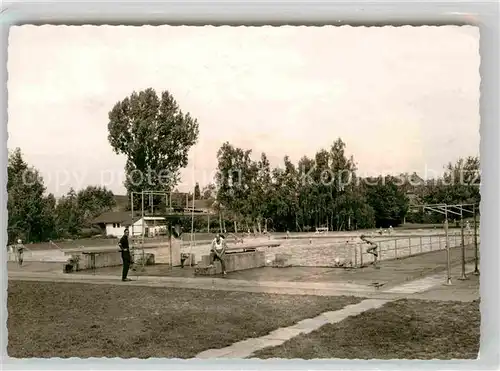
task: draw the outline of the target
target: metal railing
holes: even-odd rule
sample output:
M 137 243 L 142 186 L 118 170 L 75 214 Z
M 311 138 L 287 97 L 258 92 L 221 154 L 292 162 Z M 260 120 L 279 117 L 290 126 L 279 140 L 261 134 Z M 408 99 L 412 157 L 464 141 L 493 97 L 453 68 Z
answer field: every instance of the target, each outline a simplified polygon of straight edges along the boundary
M 377 261 L 397 259 L 442 250 L 446 250 L 446 234 L 432 234 L 434 235 L 418 236 L 399 237 L 381 240 L 382 239 L 372 238 L 372 241 L 378 245 L 377 251 L 378 255 Z M 363 266 L 367 263 L 373 262 L 374 258 L 372 254 L 365 251 L 369 246 L 365 243 L 357 243 L 352 250 L 351 261 L 355 267 L 359 267 Z M 449 233 L 448 238 L 450 248 L 456 248 L 461 247 L 461 233 Z M 464 241 L 465 245 L 469 245 L 474 244 L 474 233 L 464 235 Z M 479 244 L 479 233 L 477 233 L 477 240 Z

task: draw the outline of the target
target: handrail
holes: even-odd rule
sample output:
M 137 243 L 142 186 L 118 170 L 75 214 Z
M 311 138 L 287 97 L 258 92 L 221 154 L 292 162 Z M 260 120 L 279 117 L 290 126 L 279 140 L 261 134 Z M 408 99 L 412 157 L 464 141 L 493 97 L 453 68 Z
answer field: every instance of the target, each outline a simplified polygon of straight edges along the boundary
M 399 251 L 407 251 L 409 252 L 399 256 L 399 257 L 408 256 L 435 251 L 441 251 L 446 249 L 446 242 L 443 247 L 442 238 L 447 235 L 429 235 L 427 241 L 423 241 L 423 236 L 409 236 L 405 238 L 400 238 L 381 241 L 375 241 L 379 244 L 378 251 L 379 255 L 378 260 L 383 260 L 383 253 L 386 253 L 394 251 L 394 256 L 390 258 L 398 258 L 398 250 Z M 354 266 L 363 266 L 363 258 L 367 255 L 372 255 L 365 250 L 366 243 L 359 243 L 359 242 L 353 245 L 353 256 L 351 260 Z M 450 248 L 459 248 L 461 245 L 461 234 L 455 233 L 448 235 L 450 239 Z M 409 240 L 408 244 L 403 246 L 399 246 L 398 241 L 400 240 Z M 474 232 L 463 237 L 470 239 L 474 238 Z M 432 237 L 438 237 L 437 244 L 437 249 L 432 249 L 436 244 Z M 418 243 L 414 244 L 411 243 L 412 239 L 416 239 L 420 239 Z M 394 246 L 386 245 L 391 242 L 395 242 Z M 467 246 L 473 244 L 472 240 L 471 242 L 464 244 Z M 416 248 L 420 251 L 412 251 L 412 248 Z M 385 246 L 381 246 L 382 241 L 386 243 Z M 479 236 L 478 232 L 475 236 Z
M 446 234 L 432 234 L 428 235 L 411 235 L 403 236 L 397 237 L 399 236 L 393 236 L 395 237 L 390 239 L 380 240 L 379 239 L 372 241 L 376 243 L 389 242 L 397 240 L 406 240 L 410 238 L 435 237 L 446 237 Z M 448 233 L 448 236 L 461 236 L 461 232 L 456 232 L 458 233 Z M 367 236 L 367 239 L 383 238 L 382 237 L 374 236 Z M 474 236 L 474 232 L 469 234 L 464 234 L 464 236 Z M 479 236 L 479 232 L 475 234 Z

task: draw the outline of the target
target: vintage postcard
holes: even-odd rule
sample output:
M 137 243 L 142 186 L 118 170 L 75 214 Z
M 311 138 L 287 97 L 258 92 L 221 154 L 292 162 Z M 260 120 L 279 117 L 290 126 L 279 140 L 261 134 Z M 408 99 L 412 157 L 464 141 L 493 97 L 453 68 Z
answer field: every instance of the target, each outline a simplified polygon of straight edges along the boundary
M 471 26 L 371 27 L 53 26 L 24 26 L 10 28 L 8 52 L 8 299 L 8 356 L 17 358 L 88 357 L 154 358 L 415 359 L 477 359 L 480 336 L 479 282 L 480 263 L 479 29 Z

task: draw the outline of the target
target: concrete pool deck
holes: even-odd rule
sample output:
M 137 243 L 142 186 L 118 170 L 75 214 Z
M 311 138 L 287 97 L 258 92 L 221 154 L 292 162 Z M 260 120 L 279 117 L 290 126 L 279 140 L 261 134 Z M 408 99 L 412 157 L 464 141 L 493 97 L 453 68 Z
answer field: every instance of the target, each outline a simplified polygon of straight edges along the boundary
M 213 277 L 195 277 L 193 268 L 170 267 L 165 265 L 146 266 L 144 272 L 132 272 L 128 275 L 135 281 L 125 284 L 188 288 L 220 289 L 225 290 L 261 292 L 278 292 L 294 294 L 304 293 L 322 295 L 342 295 L 357 294 L 363 296 L 368 296 L 389 290 L 393 287 L 431 275 L 444 274 L 446 269 L 446 251 L 436 251 L 431 253 L 402 259 L 380 262 L 380 269 L 369 267 L 353 269 L 301 267 L 277 268 L 267 267 L 229 273 L 227 278 Z M 91 283 L 112 284 L 120 283 L 121 267 L 113 267 L 96 269 L 95 274 L 89 270 L 76 273 L 64 274 L 60 263 L 51 263 L 31 262 L 22 267 L 9 262 L 8 267 L 9 279 Z M 450 250 L 454 277 L 460 274 L 461 249 Z M 472 249 L 467 251 L 467 262 L 472 261 L 473 253 Z M 401 293 L 389 293 L 389 296 L 396 296 Z

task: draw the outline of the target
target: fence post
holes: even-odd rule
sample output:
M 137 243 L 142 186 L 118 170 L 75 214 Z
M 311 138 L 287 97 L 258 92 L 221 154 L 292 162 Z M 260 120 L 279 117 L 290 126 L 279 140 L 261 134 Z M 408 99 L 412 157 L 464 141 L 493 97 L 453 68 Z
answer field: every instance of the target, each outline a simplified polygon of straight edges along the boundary
M 357 251 L 358 247 L 357 243 L 354 247 L 354 266 L 357 267 L 358 267 L 357 262 Z
M 432 235 L 429 236 L 430 251 L 433 251 L 432 246 L 433 246 L 432 241 Z
M 419 243 L 420 247 L 420 253 L 422 253 L 422 238 L 420 235 L 419 239 L 420 239 Z
M 360 267 L 364 266 L 363 265 L 363 250 L 362 246 L 364 245 L 359 245 L 360 247 Z
M 466 256 L 465 252 L 464 225 L 463 217 L 461 216 L 460 224 L 461 222 L 460 229 L 461 233 L 460 234 L 461 255 L 462 260 L 461 263 L 461 275 L 460 279 L 464 280 L 467 279 L 466 273 L 465 270 L 465 264 Z
M 409 244 L 409 256 L 413 255 L 411 253 L 411 237 L 408 238 Z
M 445 209 L 446 215 L 445 213 L 446 218 L 444 223 L 445 235 L 445 240 L 447 255 L 447 280 L 446 284 L 451 286 L 451 268 L 450 253 L 449 232 L 449 227 L 446 207 Z
M 475 258 L 474 259 L 474 263 L 475 267 L 474 272 L 475 275 L 479 275 L 478 262 L 479 259 L 478 254 L 478 243 L 477 236 L 478 232 L 477 227 L 477 218 L 476 205 L 474 205 L 473 208 L 474 219 L 473 220 L 474 226 L 473 224 L 474 234 L 474 254 Z
M 395 242 L 395 259 L 397 259 L 397 239 L 393 242 Z

